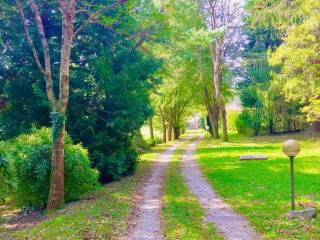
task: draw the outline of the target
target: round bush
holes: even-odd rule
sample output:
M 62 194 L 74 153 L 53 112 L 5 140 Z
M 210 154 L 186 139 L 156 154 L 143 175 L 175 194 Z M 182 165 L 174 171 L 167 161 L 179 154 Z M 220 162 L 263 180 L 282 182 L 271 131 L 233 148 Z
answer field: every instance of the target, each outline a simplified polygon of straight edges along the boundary
M 39 130 L 34 130 L 30 135 L 21 135 L 12 141 L 12 147 L 8 156 L 13 163 L 15 171 L 16 186 L 12 194 L 13 203 L 17 206 L 22 207 L 27 207 L 44 208 L 46 206 L 50 183 L 50 177 L 52 144 L 51 133 L 50 129 L 43 128 Z M 91 168 L 87 150 L 79 144 L 74 146 L 69 136 L 66 136 L 65 149 L 65 198 L 66 202 L 76 200 L 84 193 L 94 190 L 98 184 L 98 172 Z

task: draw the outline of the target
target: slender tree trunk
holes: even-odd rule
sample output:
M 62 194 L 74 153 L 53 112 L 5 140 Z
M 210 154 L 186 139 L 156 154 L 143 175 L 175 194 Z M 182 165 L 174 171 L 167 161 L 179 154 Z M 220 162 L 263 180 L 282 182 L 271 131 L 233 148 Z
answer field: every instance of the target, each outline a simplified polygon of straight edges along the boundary
M 228 141 L 227 119 L 227 117 L 224 103 L 223 102 L 221 95 L 221 79 L 222 75 L 221 68 L 221 50 L 223 39 L 222 37 L 218 37 L 216 42 L 216 46 L 214 50 L 212 47 L 213 62 L 214 68 L 214 79 L 215 95 L 216 103 L 219 109 L 220 117 L 221 115 L 222 136 L 222 140 L 224 141 Z
M 163 143 L 166 143 L 167 142 L 166 135 L 167 137 L 166 130 L 166 126 L 165 117 L 163 112 L 160 106 L 159 109 L 159 110 L 161 118 L 163 133 L 163 139 L 162 137 Z
M 208 114 L 210 121 L 210 122 L 212 129 L 213 137 L 217 139 L 219 138 L 218 125 L 218 115 L 214 108 L 215 107 L 211 105 L 209 96 L 207 88 L 204 82 L 203 83 L 203 89 L 204 99 Z
M 65 128 L 63 124 L 63 128 L 59 129 L 60 133 L 54 141 L 51 162 L 51 175 L 50 188 L 48 200 L 48 205 L 47 207 L 48 211 L 51 211 L 58 208 L 62 208 L 64 204 L 64 142 Z
M 51 169 L 50 187 L 47 208 L 48 212 L 63 207 L 64 203 L 64 146 L 65 124 L 65 115 L 68 103 L 69 95 L 69 86 L 70 64 L 70 57 L 73 39 L 73 31 L 74 27 L 73 24 L 75 5 L 68 7 L 68 11 L 62 13 L 62 44 L 60 66 L 60 77 L 58 111 L 53 113 L 53 143 L 54 141 L 51 163 Z M 57 133 L 55 137 L 55 132 Z
M 217 110 L 213 107 L 215 106 L 210 105 L 208 107 L 209 109 L 208 113 L 212 129 L 213 137 L 216 139 L 220 138 L 219 137 L 218 119 L 219 111 L 215 111 Z
M 168 132 L 168 141 L 172 141 L 172 137 L 173 121 L 173 110 L 170 106 L 169 111 L 169 117 Z
M 149 117 L 149 126 L 150 134 L 151 142 L 152 146 L 155 146 L 154 130 L 153 127 L 153 121 L 152 117 Z
M 219 109 L 216 103 L 216 101 L 214 101 L 212 108 L 213 114 L 214 112 L 213 116 L 213 120 L 214 122 L 213 126 L 214 136 L 216 136 L 217 139 L 220 138 L 219 133 Z

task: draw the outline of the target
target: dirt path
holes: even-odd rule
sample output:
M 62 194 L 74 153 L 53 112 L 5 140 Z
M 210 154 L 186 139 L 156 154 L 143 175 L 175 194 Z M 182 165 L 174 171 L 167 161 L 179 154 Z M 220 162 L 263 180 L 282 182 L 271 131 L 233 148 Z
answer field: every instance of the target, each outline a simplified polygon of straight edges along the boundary
M 260 239 L 259 235 L 250 227 L 248 221 L 243 217 L 233 212 L 233 210 L 225 203 L 218 196 L 204 178 L 200 169 L 196 162 L 194 152 L 201 138 L 199 138 L 188 146 L 183 156 L 182 173 L 188 186 L 193 194 L 196 196 L 204 209 L 206 213 L 206 221 L 211 222 L 217 229 L 225 239 L 230 240 L 253 240 Z
M 169 148 L 159 156 L 154 165 L 151 173 L 144 183 L 140 193 L 140 199 L 136 208 L 135 215 L 130 222 L 131 225 L 128 232 L 126 239 L 133 240 L 159 240 L 164 239 L 163 234 L 161 228 L 161 198 L 163 185 L 166 172 L 169 162 L 173 154 L 177 148 L 182 142 L 178 142 Z

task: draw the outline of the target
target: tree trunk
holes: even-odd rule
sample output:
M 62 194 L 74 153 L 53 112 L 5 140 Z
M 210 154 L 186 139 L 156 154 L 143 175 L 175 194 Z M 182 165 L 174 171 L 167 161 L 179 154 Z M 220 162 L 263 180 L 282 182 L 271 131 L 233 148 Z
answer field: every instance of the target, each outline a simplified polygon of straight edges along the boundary
M 172 141 L 172 136 L 173 120 L 173 111 L 171 107 L 169 109 L 169 117 L 168 132 L 168 141 Z
M 216 103 L 216 101 L 215 101 L 212 107 L 212 110 L 214 114 L 213 115 L 213 122 L 214 120 L 213 126 L 213 130 L 214 136 L 216 139 L 220 138 L 219 133 L 219 109 Z
M 154 131 L 153 126 L 153 122 L 152 117 L 149 117 L 149 128 L 150 132 L 151 144 L 153 146 L 155 146 Z
M 273 120 L 274 119 L 270 118 L 268 124 L 268 133 L 269 135 L 273 134 L 274 130 L 273 129 Z
M 212 130 L 212 131 L 214 138 L 219 138 L 218 125 L 218 120 L 217 122 L 218 116 L 214 110 L 212 105 L 211 102 L 208 90 L 206 84 L 204 80 L 203 73 L 203 57 L 202 50 L 199 46 L 198 51 L 198 60 L 200 75 L 202 86 L 204 100 L 207 110 L 209 117 Z
M 51 170 L 50 187 L 47 208 L 49 212 L 55 209 L 62 208 L 64 204 L 64 144 L 65 126 L 63 125 L 60 129 L 56 129 L 59 133 L 56 139 L 54 139 L 52 155 L 51 162 Z
M 53 113 L 53 142 L 54 144 L 52 153 L 51 170 L 50 187 L 47 207 L 48 213 L 59 208 L 63 207 L 64 203 L 64 145 L 65 123 L 65 113 L 67 108 L 69 96 L 69 86 L 70 64 L 70 57 L 73 39 L 73 24 L 75 5 L 68 8 L 68 12 L 64 12 L 62 15 L 62 44 L 60 66 L 60 86 L 58 107 L 58 111 Z M 54 135 L 55 132 L 57 132 L 57 136 Z
M 217 139 L 219 138 L 218 125 L 218 115 L 214 108 L 215 105 L 215 103 L 213 107 L 211 103 L 210 103 L 208 91 L 206 85 L 205 87 L 205 83 L 203 83 L 203 89 L 204 99 L 208 114 L 210 121 L 211 126 L 213 135 L 213 137 Z
M 227 120 L 227 115 L 225 107 L 223 102 L 222 101 L 221 99 L 220 101 L 220 105 L 219 103 L 220 108 L 221 122 L 222 139 L 224 142 L 228 142 L 229 138 L 228 137 Z
M 227 119 L 225 107 L 221 96 L 221 79 L 222 75 L 221 68 L 221 50 L 223 39 L 222 37 L 218 37 L 216 42 L 216 46 L 214 50 L 212 49 L 213 60 L 214 70 L 214 79 L 215 95 L 216 103 L 219 109 L 220 117 L 221 115 L 222 136 L 222 140 L 226 142 L 228 140 Z
M 173 127 L 174 135 L 174 140 L 178 140 L 180 137 L 180 128 L 178 127 Z
M 160 106 L 159 110 L 161 118 L 163 132 L 163 136 L 162 140 L 164 144 L 165 143 L 167 142 L 166 135 L 167 135 L 166 132 L 166 126 L 165 117 L 163 112 Z

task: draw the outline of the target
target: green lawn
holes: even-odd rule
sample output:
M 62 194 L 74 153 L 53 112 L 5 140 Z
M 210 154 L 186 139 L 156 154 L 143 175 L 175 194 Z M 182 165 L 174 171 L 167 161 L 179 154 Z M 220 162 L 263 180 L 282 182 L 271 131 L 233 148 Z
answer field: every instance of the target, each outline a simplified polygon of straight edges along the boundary
M 165 234 L 167 240 L 206 240 L 221 239 L 216 232 L 212 225 L 204 223 L 204 212 L 196 198 L 188 189 L 180 172 L 181 160 L 183 149 L 191 141 L 187 141 L 184 145 L 179 148 L 174 155 L 172 160 L 169 165 L 164 192 L 163 203 L 163 217 L 165 225 Z
M 233 134 L 229 143 L 223 143 L 206 138 L 201 143 L 197 152 L 199 163 L 205 175 L 214 188 L 220 195 L 224 199 L 233 206 L 235 210 L 248 218 L 267 239 L 320 239 L 320 217 L 310 222 L 301 222 L 294 220 L 286 220 L 283 216 L 290 208 L 290 186 L 289 161 L 282 152 L 282 143 L 285 139 L 292 138 L 300 140 L 302 151 L 295 161 L 295 167 L 297 204 L 308 206 L 313 206 L 320 207 L 320 139 L 309 140 L 307 136 L 300 134 L 272 136 L 273 137 L 262 137 L 248 138 Z M 266 161 L 240 161 L 238 157 L 242 154 L 251 154 L 254 153 L 261 153 L 266 154 L 271 158 Z
M 70 239 L 74 240 L 79 239 L 114 239 L 118 236 L 123 236 L 127 226 L 129 214 L 132 209 L 132 195 L 139 184 L 141 177 L 147 173 L 150 168 L 150 163 L 156 158 L 158 154 L 166 149 L 168 145 L 164 144 L 154 148 L 148 153 L 142 155 L 137 173 L 133 176 L 127 177 L 121 181 L 112 183 L 104 186 L 98 191 L 90 194 L 82 200 L 74 203 L 68 204 L 63 212 L 59 213 L 54 216 L 47 219 L 36 226 L 15 232 L 11 233 L 6 233 L 5 237 L 11 236 L 15 239 L 41 239 L 45 240 L 56 239 Z M 2 239 L 1 234 L 5 229 L 0 225 L 0 239 Z

